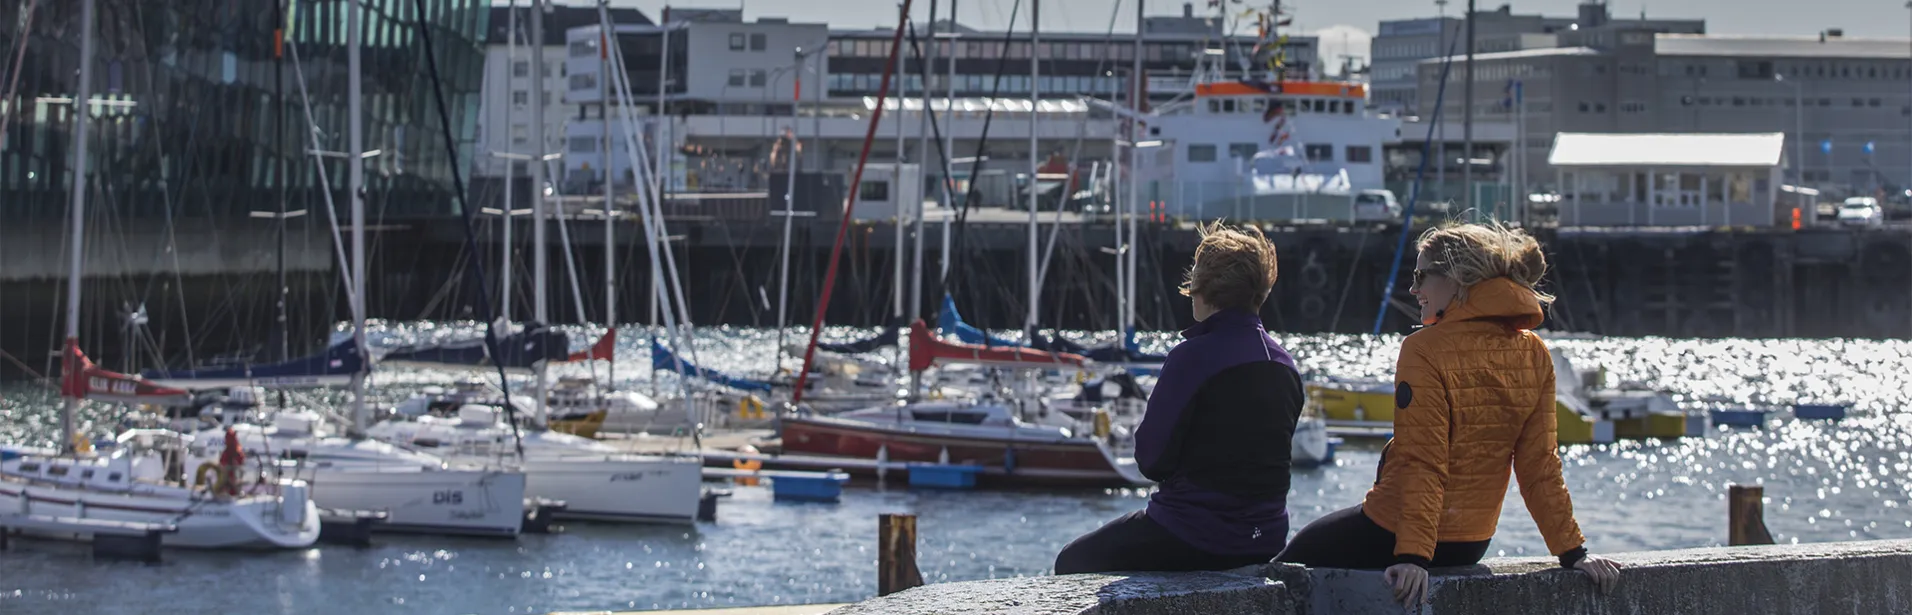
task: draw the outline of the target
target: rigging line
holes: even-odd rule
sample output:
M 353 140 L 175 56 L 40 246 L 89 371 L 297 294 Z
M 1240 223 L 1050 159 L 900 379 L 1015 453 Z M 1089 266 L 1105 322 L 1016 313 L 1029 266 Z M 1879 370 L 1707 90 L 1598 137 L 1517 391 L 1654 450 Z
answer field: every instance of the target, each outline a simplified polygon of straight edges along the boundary
M 978 137 L 976 149 L 969 171 L 970 182 L 966 189 L 962 206 L 957 212 L 952 235 L 951 260 L 960 260 L 967 243 L 966 233 L 968 217 L 979 194 L 974 183 L 980 171 L 997 105 L 993 103 L 1000 98 L 1005 75 L 1010 64 L 1009 59 L 1010 51 L 1014 43 L 1016 18 L 1023 0 L 1016 0 L 1012 6 L 997 59 L 997 68 L 992 83 L 989 108 L 985 113 L 983 125 Z M 946 296 L 950 295 L 951 278 L 960 268 L 950 267 L 939 280 L 940 294 Z M 945 180 L 954 182 L 952 177 Z
M 1395 251 L 1390 260 L 1389 274 L 1382 295 L 1381 303 L 1378 308 L 1372 333 L 1377 335 L 1381 333 L 1401 267 L 1401 262 L 1413 230 L 1413 217 L 1421 188 L 1425 182 L 1428 164 L 1434 139 L 1434 131 L 1439 125 L 1443 114 L 1445 93 L 1453 62 L 1453 51 L 1461 37 L 1456 36 L 1449 46 L 1448 55 L 1442 64 L 1440 83 L 1435 101 L 1435 109 L 1429 121 L 1427 134 L 1423 141 L 1420 164 L 1403 213 L 1403 226 Z M 1467 111 L 1471 118 L 1472 110 Z
M 1338 323 L 1350 292 L 1356 274 L 1360 269 L 1360 260 L 1369 236 L 1375 233 L 1362 233 L 1355 252 L 1355 261 L 1350 264 L 1348 276 L 1344 281 L 1343 290 L 1337 303 L 1328 333 L 1338 333 Z
M 818 306 L 796 385 L 792 392 L 792 405 L 800 403 L 807 383 L 817 344 L 830 301 L 838 271 L 844 237 L 850 226 L 859 190 L 851 193 L 846 202 L 824 279 Z M 913 0 L 903 0 L 899 13 L 899 22 L 890 42 L 889 51 L 878 93 L 855 172 L 850 185 L 859 187 L 879 126 L 879 122 L 889 95 L 892 78 L 896 76 L 902 49 L 902 40 L 909 22 L 907 17 Z M 899 111 L 904 107 L 900 98 L 898 102 Z
M 9 72 L 8 83 L 4 97 L 0 100 L 10 103 L 0 108 L 0 143 L 6 143 L 5 139 L 11 120 L 11 111 L 16 105 L 11 103 L 15 100 L 20 74 L 23 70 L 23 63 L 27 44 L 31 36 L 32 20 L 38 0 L 29 0 L 25 8 L 18 36 L 18 45 L 12 67 Z
M 310 98 L 302 68 L 300 46 L 292 39 L 288 39 L 286 44 L 291 56 L 296 81 L 299 87 L 301 105 L 308 129 L 313 165 L 320 183 L 319 191 L 323 198 L 333 246 L 342 275 L 349 275 L 351 269 L 340 227 L 325 162 L 319 155 L 322 145 L 317 124 L 312 112 Z M 343 291 L 348 304 L 356 304 L 354 285 L 346 282 Z M 366 349 L 359 349 L 362 354 Z
M 1058 199 L 1054 226 L 1051 231 L 1038 276 L 1038 288 L 1044 287 L 1062 227 L 1062 210 L 1072 196 L 1080 158 L 1086 142 L 1086 130 L 1090 115 L 1086 110 L 1076 124 L 1076 135 Z M 1116 0 L 1112 8 L 1103 43 L 1107 45 L 1114 43 L 1114 33 L 1118 17 L 1121 13 L 1121 0 Z M 1108 54 L 1099 54 L 1094 70 L 1090 74 L 1092 79 L 1104 74 L 1104 67 L 1112 57 Z M 1064 11 L 1065 23 L 1069 22 L 1065 4 Z M 1032 189 L 1035 183 L 1032 178 Z
M 452 176 L 452 185 L 463 223 L 466 251 L 476 255 L 475 211 L 466 200 L 465 187 L 459 168 L 457 150 L 434 49 L 424 0 L 413 0 L 417 15 L 416 28 L 420 38 L 432 86 L 432 92 L 442 131 L 443 142 L 448 160 L 453 161 L 448 167 Z M 480 290 L 478 302 L 485 320 L 485 343 L 494 356 L 501 356 L 491 300 L 491 291 L 484 275 L 482 263 L 474 263 L 471 268 Z M 511 427 L 516 451 L 521 459 L 524 451 L 514 404 L 506 403 L 507 422 Z M 510 400 L 509 383 L 503 363 L 496 363 L 500 379 L 499 386 L 505 400 Z

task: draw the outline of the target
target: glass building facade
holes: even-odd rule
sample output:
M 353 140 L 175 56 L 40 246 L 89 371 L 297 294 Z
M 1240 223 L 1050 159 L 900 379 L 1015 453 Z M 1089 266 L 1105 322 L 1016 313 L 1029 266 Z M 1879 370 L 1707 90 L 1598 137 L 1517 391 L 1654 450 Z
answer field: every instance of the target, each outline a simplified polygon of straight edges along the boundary
M 89 201 L 121 218 L 246 218 L 252 210 L 275 210 L 283 198 L 290 208 L 322 212 L 322 191 L 328 183 L 337 203 L 345 203 L 346 160 L 308 154 L 314 149 L 338 152 L 347 149 L 347 3 L 337 0 L 96 0 Z M 483 69 L 483 38 L 490 12 L 489 0 L 363 0 L 362 44 L 363 144 L 381 154 L 366 160 L 368 214 L 390 218 L 455 214 L 453 171 L 418 25 L 422 6 L 462 168 L 469 168 Z M 0 223 L 59 219 L 68 206 L 81 25 L 78 0 L 39 1 L 28 20 L 25 1 L 0 2 L 0 115 L 5 132 L 0 143 Z M 321 182 L 317 164 L 324 164 L 328 182 Z M 25 32 L 24 55 L 14 62 Z

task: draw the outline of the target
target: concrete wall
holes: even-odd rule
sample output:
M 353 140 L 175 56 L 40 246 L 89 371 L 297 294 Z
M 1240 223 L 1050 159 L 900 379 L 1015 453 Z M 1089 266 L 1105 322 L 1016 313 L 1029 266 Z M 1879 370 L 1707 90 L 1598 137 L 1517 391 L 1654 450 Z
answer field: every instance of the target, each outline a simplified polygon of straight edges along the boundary
M 88 278 L 124 277 L 175 273 L 186 276 L 268 272 L 276 269 L 277 246 L 276 221 L 264 219 L 224 220 L 215 226 L 204 220 L 183 220 L 170 233 L 164 224 L 147 221 L 101 225 L 96 216 L 89 222 L 84 272 Z M 67 274 L 67 233 L 57 220 L 38 223 L 0 223 L 0 281 L 22 281 L 64 278 Z M 322 210 L 312 210 L 307 216 L 289 221 L 285 268 L 293 272 L 330 271 L 336 261 L 331 240 L 323 230 Z
M 1899 540 L 1756 547 L 1725 547 L 1618 554 L 1611 557 L 1626 567 L 1620 586 L 1610 595 L 1600 595 L 1582 574 L 1559 569 L 1551 558 L 1501 558 L 1472 567 L 1436 571 L 1430 583 L 1430 602 L 1423 614 L 1549 613 L 1680 613 L 1685 615 L 1783 613 L 1791 615 L 1897 613 L 1912 610 L 1912 540 Z M 1273 565 L 1218 573 L 1079 575 L 940 584 L 923 587 L 837 609 L 833 614 L 1092 613 L 1394 614 L 1402 612 L 1377 571 L 1310 569 L 1288 565 Z

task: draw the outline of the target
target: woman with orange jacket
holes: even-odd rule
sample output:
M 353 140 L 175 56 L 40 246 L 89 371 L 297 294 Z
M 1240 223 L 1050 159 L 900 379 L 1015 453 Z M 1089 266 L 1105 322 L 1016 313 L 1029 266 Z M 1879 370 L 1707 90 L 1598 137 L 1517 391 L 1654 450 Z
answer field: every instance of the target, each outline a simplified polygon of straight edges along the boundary
M 1530 330 L 1544 322 L 1544 308 L 1553 298 L 1536 290 L 1547 265 L 1536 241 L 1524 233 L 1497 226 L 1463 224 L 1432 229 L 1420 237 L 1411 291 L 1419 302 L 1424 328 L 1404 339 L 1397 364 L 1395 436 L 1383 450 L 1377 480 L 1360 505 L 1325 515 L 1299 531 L 1276 560 L 1317 567 L 1381 569 L 1397 600 L 1410 605 L 1425 601 L 1428 566 L 1468 566 L 1481 561 L 1495 532 L 1511 474 L 1518 477 L 1522 495 L 1548 547 L 1564 567 L 1586 572 L 1604 592 L 1619 580 L 1618 564 L 1587 553 L 1557 457 L 1554 363 L 1544 342 Z

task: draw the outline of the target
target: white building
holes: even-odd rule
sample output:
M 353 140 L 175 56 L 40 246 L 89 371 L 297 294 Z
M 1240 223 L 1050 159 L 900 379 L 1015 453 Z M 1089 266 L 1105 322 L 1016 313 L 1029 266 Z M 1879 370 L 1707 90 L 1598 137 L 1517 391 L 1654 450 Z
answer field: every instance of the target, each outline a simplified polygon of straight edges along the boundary
M 564 103 L 569 80 L 564 60 L 566 31 L 581 24 L 596 24 L 599 20 L 597 7 L 547 4 L 543 21 L 544 84 L 531 84 L 530 9 L 524 1 L 516 10 L 501 6 L 491 8 L 479 118 L 475 135 L 477 143 L 471 174 L 474 178 L 504 178 L 507 160 L 492 156 L 492 152 L 532 155 L 541 149 L 532 143 L 531 96 L 541 96 L 544 104 L 545 143 L 542 153 L 559 152 L 567 121 L 576 115 L 576 107 Z M 635 9 L 612 9 L 613 18 L 626 23 L 647 24 L 651 21 Z M 520 162 L 518 173 L 523 178 L 526 172 Z
M 1778 218 L 1777 206 L 1785 160 L 1786 137 L 1781 133 L 1713 134 L 1603 134 L 1561 133 L 1554 139 L 1550 159 L 1562 197 L 1558 207 L 1561 226 L 1773 226 Z

